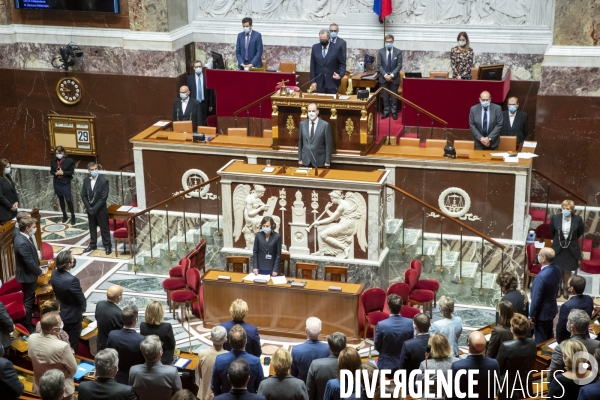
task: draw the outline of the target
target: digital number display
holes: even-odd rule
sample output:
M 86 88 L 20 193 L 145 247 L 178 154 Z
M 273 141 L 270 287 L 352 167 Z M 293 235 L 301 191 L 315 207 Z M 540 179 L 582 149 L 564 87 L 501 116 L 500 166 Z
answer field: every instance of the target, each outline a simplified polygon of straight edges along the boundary
M 88 12 L 119 13 L 119 0 L 89 0 L 85 1 L 77 0 L 15 0 L 15 9 L 45 10 L 77 11 Z

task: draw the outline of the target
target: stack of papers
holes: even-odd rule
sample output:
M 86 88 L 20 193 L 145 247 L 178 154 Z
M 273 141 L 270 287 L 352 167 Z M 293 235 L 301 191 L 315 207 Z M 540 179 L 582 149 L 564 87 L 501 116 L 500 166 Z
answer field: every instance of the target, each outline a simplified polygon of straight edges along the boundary
M 523 142 L 523 147 L 532 148 L 536 148 L 537 144 L 536 142 L 526 141 Z
M 167 121 L 159 121 L 152 126 L 162 126 L 160 127 L 168 125 L 170 123 Z
M 127 212 L 133 207 L 131 206 L 122 206 L 117 209 L 118 212 Z
M 97 325 L 97 321 L 93 321 L 84 329 L 81 332 L 80 337 L 82 337 L 86 335 L 96 329 Z
M 190 359 L 180 358 L 179 359 L 174 365 L 176 367 L 182 369 L 184 369 L 191 361 Z
M 267 282 L 269 282 L 271 278 L 271 276 L 269 275 L 263 275 L 251 273 L 242 279 L 244 280 L 242 281 L 250 281 L 254 282 L 256 280 L 263 280 Z
M 276 285 L 287 284 L 287 278 L 284 276 L 273 276 L 275 277 L 271 277 L 272 282 Z

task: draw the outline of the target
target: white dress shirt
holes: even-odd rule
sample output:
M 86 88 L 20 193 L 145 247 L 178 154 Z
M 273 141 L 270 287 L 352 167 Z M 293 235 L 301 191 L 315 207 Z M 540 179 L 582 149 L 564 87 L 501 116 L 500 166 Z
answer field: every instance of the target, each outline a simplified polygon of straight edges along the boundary
M 96 178 L 91 177 L 90 180 L 91 190 L 94 190 L 94 187 L 96 182 Z
M 317 117 L 314 121 L 314 130 L 315 134 L 316 134 L 319 121 L 318 115 Z M 309 123 L 308 130 L 308 135 L 309 139 L 311 138 L 310 134 L 313 121 L 309 119 L 308 118 Z
M 189 102 L 189 95 L 186 99 L 181 101 L 182 105 L 182 114 L 185 114 L 186 109 Z
M 509 112 L 509 119 L 510 127 L 512 127 L 514 122 L 514 120 L 516 116 L 516 110 L 515 113 L 513 113 Z
M 571 222 L 571 217 L 569 216 L 568 218 L 564 217 L 563 217 L 562 221 L 562 225 L 563 235 L 565 239 L 568 238 L 569 232 L 570 232 Z

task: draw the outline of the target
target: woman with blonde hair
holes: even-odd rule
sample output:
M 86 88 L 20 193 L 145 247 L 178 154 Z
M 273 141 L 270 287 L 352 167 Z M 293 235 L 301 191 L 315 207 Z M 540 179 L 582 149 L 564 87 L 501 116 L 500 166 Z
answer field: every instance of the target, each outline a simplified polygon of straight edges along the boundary
M 355 376 L 355 372 L 361 368 L 362 361 L 360 356 L 355 348 L 351 347 L 347 347 L 339 353 L 338 359 L 337 378 L 331 379 L 327 382 L 324 393 L 323 400 L 340 400 L 341 387 L 340 384 L 340 375 L 342 370 L 346 370 L 351 371 L 352 375 Z M 354 388 L 346 388 L 346 390 L 351 390 L 351 395 L 346 399 L 361 399 L 360 393 L 357 398 Z
M 553 264 L 559 267 L 562 272 L 562 293 L 564 298 L 568 300 L 568 282 L 571 276 L 572 271 L 576 271 L 581 260 L 581 250 L 579 240 L 582 236 L 584 232 L 584 222 L 580 216 L 574 214 L 575 208 L 575 203 L 571 200 L 564 200 L 561 204 L 561 213 L 552 216 L 549 228 L 549 232 L 552 238 L 552 248 L 555 252 L 555 256 Z
M 462 332 L 462 320 L 460 317 L 452 315 L 454 311 L 454 301 L 447 296 L 441 296 L 438 302 L 439 308 L 443 318 L 432 323 L 429 332 L 430 334 L 437 333 L 441 333 L 445 335 L 451 345 L 454 357 L 458 357 L 458 340 Z
M 576 353 L 582 353 L 592 357 L 587 351 L 584 345 L 578 340 L 569 339 L 561 342 L 560 346 L 563 354 L 563 358 L 565 366 L 565 372 L 561 373 L 557 373 L 548 390 L 547 398 L 554 399 L 578 399 L 579 391 L 584 385 L 591 383 L 595 378 L 589 370 L 581 364 L 588 364 L 588 359 L 580 357 L 575 358 Z
M 140 334 L 144 336 L 155 335 L 159 337 L 162 343 L 163 354 L 161 358 L 162 365 L 171 365 L 173 361 L 173 357 L 175 346 L 175 341 L 172 326 L 171 324 L 163 322 L 164 314 L 163 304 L 154 300 L 147 305 L 145 312 L 145 322 L 142 322 L 140 326 Z
M 435 333 L 430 336 L 428 343 L 431 348 L 430 359 L 426 359 L 420 363 L 419 370 L 423 371 L 423 374 L 416 374 L 416 380 L 424 380 L 424 372 L 427 370 L 434 371 L 430 379 L 434 382 L 430 388 L 430 393 L 437 393 L 437 376 L 438 372 L 445 374 L 451 369 L 451 365 L 459 359 L 453 356 L 453 352 L 449 342 L 445 335 L 440 333 Z M 435 396 L 429 399 L 437 399 Z
M 308 400 L 308 394 L 306 386 L 303 381 L 290 375 L 289 372 L 292 362 L 291 355 L 287 349 L 279 348 L 270 360 L 276 375 L 271 375 L 260 383 L 258 390 L 258 395 L 262 395 L 268 400 L 277 400 L 281 399 L 296 400 Z

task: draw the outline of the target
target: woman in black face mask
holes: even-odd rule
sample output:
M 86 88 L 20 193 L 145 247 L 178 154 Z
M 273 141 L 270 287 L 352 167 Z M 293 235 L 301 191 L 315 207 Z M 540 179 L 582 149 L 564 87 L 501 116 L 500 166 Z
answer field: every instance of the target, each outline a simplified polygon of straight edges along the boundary
M 6 159 L 0 159 L 0 225 L 1 225 L 16 217 L 19 200 L 16 187 L 11 177 L 11 163 Z
M 77 222 L 74 213 L 74 209 L 71 196 L 71 183 L 72 177 L 75 171 L 75 165 L 73 160 L 69 158 L 63 146 L 56 146 L 55 153 L 56 157 L 51 162 L 51 173 L 54 177 L 53 181 L 54 191 L 58 198 L 61 210 L 63 214 L 62 222 L 66 223 L 68 219 L 65 207 L 65 203 L 69 210 L 71 217 L 71 226 Z

